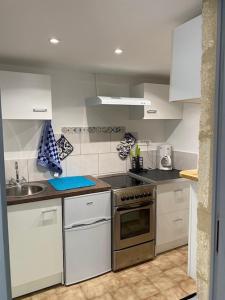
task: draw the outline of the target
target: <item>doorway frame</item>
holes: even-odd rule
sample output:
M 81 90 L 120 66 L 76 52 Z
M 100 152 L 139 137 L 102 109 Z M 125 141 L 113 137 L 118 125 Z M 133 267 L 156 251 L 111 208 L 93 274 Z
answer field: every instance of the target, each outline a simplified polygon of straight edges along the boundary
M 211 244 L 210 276 L 209 299 L 212 300 L 223 300 L 224 298 L 225 259 L 225 255 L 221 255 L 225 252 L 225 203 L 224 199 L 225 195 L 225 149 L 225 0 L 218 0 L 217 21 L 217 54 L 216 77 L 216 90 L 214 108 L 214 140 L 213 163 L 213 183 L 212 206 Z
M 3 135 L 1 107 L 1 90 L 0 93 L 0 154 L 1 152 L 0 159 L 0 300 L 8 300 L 12 299 L 11 290 L 10 268 L 9 255 L 8 227 L 7 216 L 7 207 L 5 187 L 5 171 L 4 158 Z

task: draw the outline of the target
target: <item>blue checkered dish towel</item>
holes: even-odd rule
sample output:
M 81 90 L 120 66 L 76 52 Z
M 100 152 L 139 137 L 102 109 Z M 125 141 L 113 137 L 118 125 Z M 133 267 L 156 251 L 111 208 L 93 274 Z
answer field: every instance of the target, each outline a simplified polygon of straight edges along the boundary
M 47 120 L 44 124 L 42 137 L 40 143 L 37 161 L 37 164 L 49 170 L 49 171 L 54 173 L 54 176 L 61 175 L 62 173 L 62 168 L 60 164 L 60 160 L 59 158 L 58 151 L 54 134 L 51 124 L 51 120 Z

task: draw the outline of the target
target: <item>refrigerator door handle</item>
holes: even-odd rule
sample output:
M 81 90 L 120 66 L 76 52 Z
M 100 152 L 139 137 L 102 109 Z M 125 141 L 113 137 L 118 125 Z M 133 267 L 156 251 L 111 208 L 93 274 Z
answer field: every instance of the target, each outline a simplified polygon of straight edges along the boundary
M 88 226 L 95 225 L 99 223 L 107 222 L 107 221 L 111 220 L 111 218 L 103 217 L 105 218 L 101 218 L 93 220 L 89 222 L 81 223 L 77 224 L 77 223 L 69 225 L 70 226 L 65 227 L 65 230 L 74 229 L 83 228 Z

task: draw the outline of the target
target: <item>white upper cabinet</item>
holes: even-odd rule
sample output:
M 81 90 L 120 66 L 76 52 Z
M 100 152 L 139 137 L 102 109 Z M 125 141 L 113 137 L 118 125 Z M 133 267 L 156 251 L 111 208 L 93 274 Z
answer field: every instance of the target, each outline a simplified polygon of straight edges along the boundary
M 2 111 L 2 115 L 3 119 L 20 119 L 27 120 L 32 119 L 41 120 L 52 119 L 52 110 L 51 87 L 51 83 L 50 76 L 37 74 L 15 72 L 5 71 L 0 71 L 0 85 L 1 93 Z
M 198 16 L 175 29 L 173 37 L 172 64 L 170 80 L 170 101 L 184 101 L 195 102 L 200 100 L 201 96 L 201 69 L 202 47 L 202 16 Z
M 169 85 L 161 84 L 143 83 L 132 87 L 131 91 L 132 97 L 143 97 L 151 101 L 151 106 L 136 106 L 130 108 L 130 118 L 133 119 L 182 119 L 183 111 L 182 104 L 178 103 L 169 103 Z

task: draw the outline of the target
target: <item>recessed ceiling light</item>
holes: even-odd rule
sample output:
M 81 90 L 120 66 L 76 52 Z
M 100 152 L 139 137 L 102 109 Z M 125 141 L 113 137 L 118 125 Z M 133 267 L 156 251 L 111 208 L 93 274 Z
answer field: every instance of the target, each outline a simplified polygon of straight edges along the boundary
M 116 48 L 114 52 L 115 54 L 119 55 L 123 53 L 123 50 L 119 48 Z
M 56 38 L 52 38 L 48 41 L 50 41 L 50 43 L 55 45 L 59 43 L 60 41 Z

